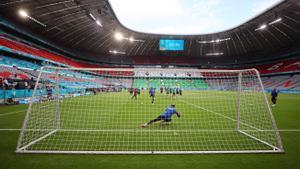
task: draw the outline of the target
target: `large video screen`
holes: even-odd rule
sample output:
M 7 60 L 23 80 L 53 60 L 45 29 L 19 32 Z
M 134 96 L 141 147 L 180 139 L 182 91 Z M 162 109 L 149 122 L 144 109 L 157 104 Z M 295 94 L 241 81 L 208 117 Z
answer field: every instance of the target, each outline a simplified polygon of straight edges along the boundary
M 160 50 L 164 51 L 168 50 L 173 51 L 177 51 L 184 50 L 184 40 L 180 40 L 168 39 L 160 39 L 159 48 Z

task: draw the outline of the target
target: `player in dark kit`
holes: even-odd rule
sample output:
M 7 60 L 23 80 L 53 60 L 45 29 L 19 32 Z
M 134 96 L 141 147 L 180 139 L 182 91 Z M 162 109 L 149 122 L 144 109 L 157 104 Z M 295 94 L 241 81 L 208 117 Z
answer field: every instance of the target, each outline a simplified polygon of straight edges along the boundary
M 182 96 L 182 89 L 180 87 L 179 91 L 179 95 Z
M 151 103 L 153 104 L 154 103 L 155 95 L 155 89 L 154 88 L 150 88 L 149 93 L 149 94 L 152 99 Z
M 275 88 L 274 88 L 271 93 L 271 100 L 273 104 L 272 106 L 274 107 L 276 104 L 278 94 L 278 90 Z
M 176 88 L 172 89 L 172 97 L 175 97 L 176 95 L 176 89 L 174 89 Z
M 152 120 L 147 123 L 141 125 L 141 127 L 146 127 L 153 123 L 158 121 L 162 121 L 163 123 L 161 124 L 168 124 L 169 121 L 170 123 L 172 119 L 172 115 L 175 114 L 176 114 L 179 119 L 181 117 L 181 113 L 176 111 L 175 106 L 173 103 L 172 105 L 171 105 L 166 109 L 164 113 L 163 113 L 159 116 L 156 118 Z
M 169 95 L 169 88 L 166 88 L 165 90 L 167 95 Z
M 128 91 L 130 94 L 131 96 L 133 93 L 133 88 L 129 88 Z
M 136 87 L 133 91 L 133 95 L 131 99 L 135 98 L 135 100 L 137 100 L 138 90 Z
M 53 92 L 51 86 L 47 86 L 46 88 L 47 94 L 47 99 L 50 100 L 52 99 L 52 96 Z
M 95 88 L 92 90 L 94 95 L 98 94 L 97 93 L 97 89 Z

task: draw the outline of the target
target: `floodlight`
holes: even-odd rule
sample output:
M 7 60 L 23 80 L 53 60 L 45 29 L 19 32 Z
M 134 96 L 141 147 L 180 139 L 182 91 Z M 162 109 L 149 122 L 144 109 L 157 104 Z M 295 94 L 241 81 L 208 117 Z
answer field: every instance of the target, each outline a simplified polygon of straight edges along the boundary
M 206 56 L 218 56 L 223 55 L 223 52 L 217 52 L 213 53 L 207 53 Z
M 98 20 L 96 20 L 97 25 L 100 25 L 98 26 L 103 27 L 102 23 Z
M 265 24 L 263 25 L 262 25 L 258 28 L 260 29 L 264 29 L 268 26 Z
M 274 24 L 282 21 L 282 18 L 279 18 L 269 23 L 269 25 L 273 25 Z
M 89 13 L 89 15 L 93 20 L 97 20 L 96 19 L 92 13 Z
M 130 37 L 129 40 L 130 42 L 134 42 L 136 40 L 132 37 Z
M 266 26 L 268 25 L 264 24 L 262 25 L 256 29 L 255 30 L 255 31 L 262 30 L 266 29 L 268 27 Z
M 28 13 L 24 10 L 20 9 L 22 10 L 19 10 L 19 15 L 24 18 L 28 17 Z
M 116 35 L 115 36 L 116 40 L 120 41 L 120 40 L 124 39 L 123 35 L 119 32 L 118 32 L 114 34 Z

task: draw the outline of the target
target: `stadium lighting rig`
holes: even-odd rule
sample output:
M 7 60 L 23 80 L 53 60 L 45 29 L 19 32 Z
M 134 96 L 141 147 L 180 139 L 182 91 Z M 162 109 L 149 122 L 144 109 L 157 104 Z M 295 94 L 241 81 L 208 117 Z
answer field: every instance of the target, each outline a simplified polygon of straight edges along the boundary
M 213 53 L 206 53 L 206 56 L 219 56 L 223 55 L 223 52 L 217 52 Z
M 109 50 L 109 53 L 116 54 L 120 54 L 125 55 L 127 53 L 125 52 L 114 50 Z
M 282 21 L 282 18 L 279 18 L 269 23 L 268 25 L 272 25 Z
M 266 29 L 268 27 L 266 26 L 268 25 L 264 24 L 259 27 L 255 29 L 255 31 L 262 30 Z
M 103 27 L 103 26 L 100 20 L 99 19 L 95 19 L 97 18 L 91 13 L 89 13 L 89 16 L 95 21 L 98 26 Z
M 121 33 L 117 32 L 117 34 L 116 32 L 114 36 L 117 41 L 120 41 L 124 39 L 123 35 Z
M 38 24 L 44 27 L 46 27 L 46 25 L 45 24 L 30 16 L 27 12 L 28 11 L 23 10 L 25 9 L 20 9 L 18 12 L 18 13 L 20 16 L 20 17 L 24 18 L 28 18 Z
M 134 42 L 136 40 L 132 37 L 130 37 L 127 39 L 131 42 Z
M 28 13 L 27 12 L 23 10 L 19 10 L 19 15 L 24 18 L 28 17 Z
M 102 23 L 98 20 L 96 20 L 96 24 L 100 26 L 101 27 L 103 27 Z
M 231 40 L 231 38 L 224 38 L 222 39 L 218 39 L 207 41 L 202 41 L 198 40 L 197 42 L 201 44 L 217 43 L 218 43 Z
M 255 29 L 255 31 L 262 30 L 266 29 L 268 26 L 278 23 L 282 21 L 282 18 L 277 18 L 277 19 L 273 21 L 268 23 L 269 24 L 264 24 Z
M 125 37 L 122 33 L 118 32 L 117 31 L 114 35 L 115 39 L 118 41 L 126 40 L 130 42 L 146 42 L 143 40 L 135 39 L 135 38 L 131 36 L 132 37 Z

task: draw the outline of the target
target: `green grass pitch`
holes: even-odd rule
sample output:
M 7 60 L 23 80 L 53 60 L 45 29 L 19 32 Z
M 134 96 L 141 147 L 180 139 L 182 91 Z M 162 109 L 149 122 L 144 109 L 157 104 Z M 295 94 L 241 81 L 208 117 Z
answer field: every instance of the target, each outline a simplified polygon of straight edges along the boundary
M 64 100 L 62 104 L 62 110 L 68 112 L 61 115 L 61 127 L 65 129 L 92 129 L 97 130 L 98 134 L 92 133 L 72 133 L 71 131 L 57 134 L 32 147 L 32 149 L 40 149 L 48 145 L 47 149 L 63 149 L 67 150 L 74 149 L 80 150 L 86 148 L 111 151 L 116 150 L 148 149 L 159 150 L 188 150 L 196 147 L 204 149 L 237 149 L 246 148 L 245 145 L 257 147 L 262 145 L 252 141 L 235 133 L 229 133 L 233 139 L 224 147 L 222 141 L 225 136 L 220 133 L 214 134 L 209 133 L 201 134 L 191 134 L 191 132 L 183 132 L 191 129 L 187 121 L 193 119 L 199 111 L 198 107 L 188 105 L 191 101 L 183 99 L 189 94 L 184 92 L 184 96 L 180 99 L 173 99 L 163 96 L 158 96 L 154 105 L 151 104 L 148 96 L 145 91 L 137 101 L 131 99 L 127 92 L 122 93 L 111 93 L 105 95 L 89 96 Z M 280 132 L 285 150 L 284 154 L 238 154 L 202 155 L 85 155 L 29 154 L 15 154 L 15 150 L 20 128 L 25 115 L 27 105 L 9 106 L 0 106 L 0 168 L 91 168 L 187 168 L 259 168 L 300 168 L 298 162 L 300 158 L 298 154 L 300 151 L 299 140 L 300 142 L 300 126 L 299 122 L 300 116 L 299 111 L 300 95 L 286 94 L 280 94 L 278 104 L 273 110 Z M 149 120 L 160 114 L 169 103 L 175 103 L 179 111 L 183 112 L 182 119 L 173 118 L 172 125 L 162 126 L 158 123 L 145 129 L 138 128 L 140 124 Z M 203 123 L 192 121 L 193 129 L 232 129 L 235 125 L 234 121 L 226 120 L 216 115 L 202 115 L 197 118 L 203 120 Z M 123 101 L 113 105 L 109 114 L 105 108 L 112 100 L 120 97 Z M 153 137 L 152 141 L 159 144 L 155 145 L 143 142 L 143 139 L 148 139 Z M 209 120 L 215 120 L 224 124 L 222 127 L 217 123 L 209 123 Z M 221 140 L 220 142 L 216 141 L 211 145 L 207 139 Z M 51 111 L 52 105 L 48 105 L 44 111 Z M 96 143 L 105 143 L 105 145 L 99 146 L 95 146 Z M 80 123 L 80 120 L 88 121 L 91 123 Z M 227 114 L 227 116 L 234 118 L 234 114 Z M 121 110 L 126 113 L 122 114 L 116 114 Z M 208 103 L 210 98 L 202 98 Z M 75 137 L 84 138 L 81 142 Z M 134 142 L 138 144 L 123 144 L 127 142 L 130 143 Z M 87 102 L 79 106 L 79 102 Z M 212 109 L 217 109 L 217 107 L 209 107 Z M 101 124 L 101 120 L 107 122 Z M 99 134 L 99 129 L 103 130 Z M 171 144 L 166 144 L 169 140 Z M 83 112 L 89 112 L 87 115 Z M 116 140 L 120 140 L 117 142 L 112 142 Z M 177 144 L 181 142 L 186 144 Z M 166 130 L 172 132 L 164 132 Z

